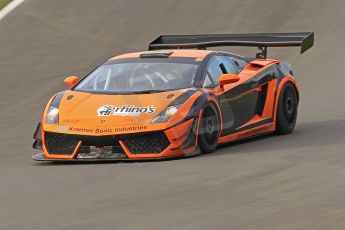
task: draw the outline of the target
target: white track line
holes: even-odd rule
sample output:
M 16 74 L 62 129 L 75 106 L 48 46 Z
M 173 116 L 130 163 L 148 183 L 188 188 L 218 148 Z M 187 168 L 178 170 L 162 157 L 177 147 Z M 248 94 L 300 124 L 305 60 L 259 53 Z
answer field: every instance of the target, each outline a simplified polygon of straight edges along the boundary
M 8 14 L 23 2 L 26 0 L 14 0 L 12 1 L 6 6 L 1 10 L 0 11 L 0 20 L 1 20 Z

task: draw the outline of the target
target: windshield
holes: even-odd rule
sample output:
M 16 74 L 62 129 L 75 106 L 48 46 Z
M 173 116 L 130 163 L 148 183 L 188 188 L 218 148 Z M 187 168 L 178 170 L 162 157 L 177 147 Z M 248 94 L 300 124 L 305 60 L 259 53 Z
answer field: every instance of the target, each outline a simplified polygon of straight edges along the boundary
M 178 58 L 142 58 L 140 59 L 131 59 L 126 61 L 122 60 L 110 60 L 93 71 L 78 84 L 74 89 L 76 91 L 108 93 L 113 93 L 120 94 L 154 92 L 167 91 L 176 89 L 189 88 L 193 87 L 194 80 L 199 63 L 192 59 Z

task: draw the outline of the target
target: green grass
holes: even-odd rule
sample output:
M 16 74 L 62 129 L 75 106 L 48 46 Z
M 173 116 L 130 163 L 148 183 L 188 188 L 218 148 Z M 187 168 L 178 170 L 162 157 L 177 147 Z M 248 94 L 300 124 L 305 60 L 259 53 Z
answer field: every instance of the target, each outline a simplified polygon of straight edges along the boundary
M 0 0 L 0 10 L 10 2 L 12 0 Z

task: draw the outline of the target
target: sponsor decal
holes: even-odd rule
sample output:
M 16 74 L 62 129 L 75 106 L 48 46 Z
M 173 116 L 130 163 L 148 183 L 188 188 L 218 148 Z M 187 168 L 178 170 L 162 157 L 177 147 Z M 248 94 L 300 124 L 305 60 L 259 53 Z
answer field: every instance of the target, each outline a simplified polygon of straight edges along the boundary
M 96 130 L 95 128 L 95 133 L 112 133 L 113 131 L 113 129 L 111 128 L 97 128 Z
M 92 133 L 93 131 L 93 129 L 89 128 L 78 128 L 70 127 L 69 130 L 71 132 L 79 132 Z
M 85 128 L 69 127 L 65 127 L 67 128 L 63 130 L 65 131 L 74 132 L 89 133 L 93 133 L 97 134 L 108 133 L 106 134 L 112 133 L 116 133 L 131 132 L 140 131 L 148 129 L 148 127 L 146 126 L 131 126 L 127 127 L 111 128 L 95 128 L 97 129 L 89 128 Z
M 119 106 L 109 105 L 104 105 L 97 109 L 97 116 L 138 116 L 143 113 L 150 114 L 155 112 L 156 109 L 157 108 L 151 105 L 146 107 L 140 107 L 133 105 L 128 106 L 128 105 Z
M 95 129 L 95 133 L 97 134 L 104 133 L 110 133 L 127 132 L 138 131 L 147 129 L 147 126 L 132 126 L 128 127 L 114 128 L 99 128 Z
M 129 127 L 115 128 L 114 127 L 114 131 L 117 132 L 125 132 L 134 131 L 138 131 L 148 129 L 148 127 L 146 126 L 133 126 Z
M 79 119 L 65 119 L 61 121 L 63 122 L 61 123 L 73 123 L 78 122 L 81 120 Z
M 58 125 L 57 130 L 62 131 L 67 131 L 69 128 L 69 126 L 59 126 Z

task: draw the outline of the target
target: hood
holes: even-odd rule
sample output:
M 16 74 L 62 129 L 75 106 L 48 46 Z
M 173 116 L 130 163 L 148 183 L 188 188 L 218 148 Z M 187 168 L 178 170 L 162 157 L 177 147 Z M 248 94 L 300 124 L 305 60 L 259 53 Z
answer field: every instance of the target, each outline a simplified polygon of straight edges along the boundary
M 61 101 L 59 109 L 59 124 L 80 127 L 97 127 L 130 126 L 144 125 L 148 124 L 162 111 L 172 102 L 188 89 L 179 90 L 148 94 L 118 95 L 109 95 L 95 94 L 73 91 L 66 91 Z

